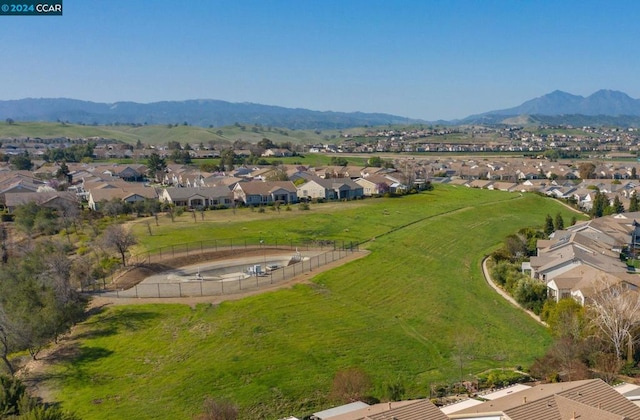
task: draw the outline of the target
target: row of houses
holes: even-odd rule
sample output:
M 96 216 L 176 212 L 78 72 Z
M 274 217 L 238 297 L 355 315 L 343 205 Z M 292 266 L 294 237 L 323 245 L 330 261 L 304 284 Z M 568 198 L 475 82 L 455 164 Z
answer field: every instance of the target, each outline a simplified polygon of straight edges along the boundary
M 514 192 L 538 192 L 554 198 L 565 200 L 574 203 L 580 208 L 588 213 L 591 209 L 597 192 L 604 194 L 611 205 L 617 197 L 626 209 L 628 207 L 632 196 L 640 197 L 640 180 L 610 180 L 590 179 L 575 183 L 571 181 L 551 180 L 546 179 L 528 180 L 518 183 L 487 180 L 469 180 L 458 178 L 438 178 L 431 181 L 476 188 Z
M 84 202 L 92 210 L 100 210 L 101 203 L 117 200 L 132 204 L 149 199 L 194 209 L 205 207 L 230 207 L 236 205 L 258 206 L 279 203 L 287 204 L 310 200 L 350 200 L 392 192 L 401 192 L 407 190 L 399 173 L 379 168 L 349 167 L 337 167 L 309 168 L 298 166 L 285 167 L 288 181 L 267 181 L 273 172 L 283 168 L 265 167 L 248 168 L 241 167 L 227 173 L 204 173 L 196 168 L 179 165 L 170 165 L 164 174 L 163 184 L 151 185 L 145 182 L 138 182 L 146 171 L 145 165 L 111 165 L 68 164 L 70 184 L 66 186 L 70 194 L 57 194 L 58 199 L 68 200 L 75 194 L 80 202 Z M 59 168 L 54 165 L 36 172 L 24 171 L 0 171 L 0 203 L 5 205 L 10 211 L 27 201 L 46 203 L 62 182 L 54 178 Z
M 637 221 L 640 217 L 640 212 L 611 215 L 575 224 L 567 229 L 554 232 L 548 240 L 538 240 L 536 256 L 531 257 L 529 262 L 523 263 L 522 270 L 530 273 L 531 277 L 544 282 L 547 286 L 549 297 L 557 301 L 564 298 L 573 298 L 584 306 L 601 291 L 614 285 L 621 285 L 628 290 L 637 291 L 640 284 L 640 278 L 620 258 L 621 253 L 625 252 L 634 257 L 640 249 L 640 225 Z
M 601 420 L 607 419 L 632 420 L 640 420 L 640 408 L 637 403 L 640 396 L 640 386 L 623 383 L 613 388 L 599 379 L 586 380 L 530 386 L 521 384 L 484 394 L 475 398 L 468 398 L 457 403 L 438 408 L 428 399 L 388 402 L 371 405 L 359 401 L 317 412 L 312 415 L 310 419 L 319 420 L 483 420 Z M 288 417 L 283 420 L 299 420 L 294 417 Z

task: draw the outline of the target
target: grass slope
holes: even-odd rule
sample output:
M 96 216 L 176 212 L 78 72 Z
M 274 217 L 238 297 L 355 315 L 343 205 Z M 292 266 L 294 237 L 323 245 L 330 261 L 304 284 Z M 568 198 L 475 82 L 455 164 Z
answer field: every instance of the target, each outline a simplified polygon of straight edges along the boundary
M 58 365 L 52 373 L 63 407 L 75 410 L 85 419 L 134 418 L 185 418 L 197 413 L 206 395 L 229 399 L 242 406 L 242 418 L 277 418 L 291 414 L 301 416 L 328 406 L 327 394 L 336 370 L 356 366 L 370 373 L 375 386 L 371 394 L 384 399 L 387 384 L 404 383 L 407 398 L 429 395 L 430 383 L 454 380 L 502 364 L 500 355 L 507 355 L 507 366 L 527 365 L 551 343 L 547 331 L 519 310 L 504 302 L 485 284 L 480 271 L 482 257 L 501 242 L 503 237 L 525 226 L 542 226 L 545 215 L 568 211 L 556 202 L 534 195 L 517 196 L 504 193 L 438 186 L 435 192 L 397 199 L 348 203 L 343 209 L 328 207 L 323 211 L 239 215 L 241 222 L 230 217 L 205 225 L 165 224 L 166 231 L 143 242 L 145 247 L 187 228 L 190 235 L 224 236 L 257 229 L 274 235 L 377 238 L 367 245 L 373 254 L 317 276 L 312 283 L 214 306 L 146 305 L 108 308 L 79 326 L 79 353 Z M 469 344 L 461 365 L 456 356 L 456 343 L 462 340 Z

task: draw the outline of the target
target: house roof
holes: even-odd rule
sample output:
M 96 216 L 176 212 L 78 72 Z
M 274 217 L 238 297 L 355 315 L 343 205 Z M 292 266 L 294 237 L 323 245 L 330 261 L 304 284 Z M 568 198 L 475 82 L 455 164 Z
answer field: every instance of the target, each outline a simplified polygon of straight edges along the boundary
M 426 398 L 407 405 L 394 408 L 388 411 L 368 416 L 363 418 L 369 420 L 390 420 L 394 419 L 399 420 L 448 420 L 448 417 Z
M 72 203 L 78 204 L 78 199 L 75 193 L 64 191 L 48 191 L 46 192 L 11 193 L 5 194 L 5 202 L 8 208 L 14 207 L 32 202 L 42 206 L 46 206 L 46 204 L 58 199 L 62 199 Z
M 419 400 L 409 400 L 403 401 L 382 403 L 369 406 L 367 405 L 358 409 L 352 410 L 358 403 L 349 404 L 320 412 L 313 415 L 324 420 L 389 420 L 393 419 L 400 420 L 448 420 L 448 417 L 427 399 L 421 399 Z M 330 414 L 333 412 L 341 412 L 338 414 Z
M 595 420 L 618 419 L 640 420 L 640 408 L 634 404 L 600 379 L 587 380 L 547 384 L 541 385 L 471 407 L 452 414 L 450 418 L 461 419 L 474 418 L 491 413 L 502 413 L 512 420 L 564 420 L 572 417 L 584 420 Z
M 98 202 L 104 200 L 108 201 L 114 198 L 124 199 L 136 195 L 146 198 L 152 199 L 157 198 L 157 193 L 154 188 L 141 186 L 132 186 L 126 189 L 122 188 L 103 188 L 91 189 L 90 194 L 93 202 Z
M 232 192 L 227 186 L 220 186 L 218 187 L 169 187 L 164 190 L 166 194 L 168 194 L 172 201 L 181 200 L 185 200 L 197 195 L 204 197 L 232 197 Z
M 296 193 L 297 191 L 296 186 L 290 181 L 252 181 L 250 182 L 242 182 L 237 184 L 236 188 L 240 188 L 245 194 L 250 195 L 263 195 L 270 194 L 274 191 L 281 189 L 283 189 L 291 193 Z

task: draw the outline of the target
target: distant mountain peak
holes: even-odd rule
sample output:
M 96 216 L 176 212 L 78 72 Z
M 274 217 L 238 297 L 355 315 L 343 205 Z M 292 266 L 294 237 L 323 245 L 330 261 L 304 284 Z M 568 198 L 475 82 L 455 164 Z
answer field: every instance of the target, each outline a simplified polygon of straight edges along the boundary
M 504 118 L 522 115 L 556 116 L 563 115 L 606 116 L 640 116 L 640 100 L 632 98 L 624 92 L 613 90 L 601 89 L 587 97 L 576 95 L 559 90 L 555 90 L 548 94 L 526 101 L 517 107 L 487 112 L 479 115 L 468 117 L 465 121 L 481 117 L 485 120 L 489 117 L 497 118 L 501 116 Z

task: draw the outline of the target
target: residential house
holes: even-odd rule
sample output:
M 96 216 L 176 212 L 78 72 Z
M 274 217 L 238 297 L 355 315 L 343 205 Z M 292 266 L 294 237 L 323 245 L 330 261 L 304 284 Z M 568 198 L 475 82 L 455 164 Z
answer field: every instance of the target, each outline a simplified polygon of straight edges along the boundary
M 72 207 L 78 208 L 80 204 L 79 200 L 75 193 L 67 191 L 44 191 L 42 192 L 28 192 L 22 193 L 10 192 L 5 194 L 5 204 L 9 212 L 13 212 L 18 206 L 33 202 L 39 206 L 59 210 L 66 209 Z
M 271 148 L 264 151 L 261 155 L 263 157 L 288 157 L 293 156 L 293 154 L 290 150 L 286 149 L 275 148 Z
M 400 420 L 412 420 L 416 419 L 425 420 L 448 420 L 448 417 L 431 402 L 427 399 L 420 399 L 418 400 L 411 400 L 388 402 L 370 405 L 359 401 L 319 412 L 313 414 L 313 418 L 320 420 L 389 420 L 393 419 Z
M 306 199 L 323 199 L 327 200 L 344 199 L 355 199 L 364 197 L 363 187 L 349 178 L 331 178 L 325 179 L 314 176 L 306 176 L 307 182 L 297 187 L 299 197 Z
M 590 420 L 619 419 L 640 420 L 640 408 L 620 393 L 600 379 L 592 379 L 579 381 L 543 384 L 506 395 L 500 398 L 483 402 L 448 414 L 449 419 L 466 420 L 560 420 L 571 419 Z
M 136 165 L 127 165 L 116 168 L 113 175 L 125 181 L 132 182 L 140 182 L 144 180 L 146 176 L 147 168 L 145 165 L 140 164 Z
M 239 182 L 233 188 L 234 200 L 248 206 L 253 206 L 264 205 L 278 202 L 281 203 L 296 203 L 298 200 L 297 190 L 292 181 L 252 181 L 250 182 Z
M 96 211 L 100 210 L 101 203 L 117 199 L 130 204 L 148 199 L 158 200 L 158 196 L 156 190 L 151 187 L 146 187 L 140 184 L 134 184 L 126 183 L 126 185 L 115 185 L 105 184 L 101 186 L 91 188 L 87 190 L 88 194 L 88 204 L 89 208 Z
M 45 182 L 34 177 L 32 173 L 28 171 L 7 171 L 0 173 L 0 204 L 5 204 L 5 195 L 8 193 L 14 193 L 37 192 L 39 188 L 46 186 Z
M 183 188 L 173 187 L 169 187 L 161 190 L 159 197 L 160 201 L 178 206 L 183 206 L 192 209 L 204 208 L 212 206 L 220 206 L 231 207 L 233 204 L 233 193 L 227 186 L 220 186 L 218 187 L 187 187 Z

